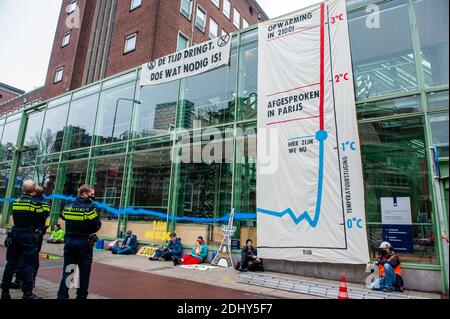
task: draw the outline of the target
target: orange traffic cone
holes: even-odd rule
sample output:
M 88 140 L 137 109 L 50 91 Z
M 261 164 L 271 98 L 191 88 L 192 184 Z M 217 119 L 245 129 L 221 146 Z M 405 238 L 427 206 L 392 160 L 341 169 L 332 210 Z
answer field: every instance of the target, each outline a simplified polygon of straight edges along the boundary
M 341 283 L 340 285 L 338 299 L 348 299 L 348 294 L 346 284 L 346 278 L 344 274 L 342 274 L 341 279 Z

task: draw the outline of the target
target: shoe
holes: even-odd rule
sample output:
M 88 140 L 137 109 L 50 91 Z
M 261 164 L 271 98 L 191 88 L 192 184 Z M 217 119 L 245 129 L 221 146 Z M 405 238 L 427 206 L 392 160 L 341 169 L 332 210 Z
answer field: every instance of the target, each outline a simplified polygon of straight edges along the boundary
M 180 261 L 177 257 L 173 257 L 172 259 L 174 266 L 176 266 L 180 265 Z
M 22 282 L 20 281 L 16 281 L 18 280 L 14 281 L 11 285 L 11 288 L 9 289 L 21 289 L 22 287 Z
M 158 256 L 157 261 L 165 261 L 165 259 L 161 257 L 159 257 Z
M 154 257 L 152 257 L 147 258 L 151 261 L 158 261 L 158 258 L 153 256 Z
M 22 299 L 35 300 L 42 299 L 44 298 L 39 297 L 36 295 L 32 293 L 27 293 L 23 295 Z
M 390 293 L 394 291 L 394 289 L 392 288 L 385 288 L 384 287 L 383 292 Z
M 239 271 L 242 272 L 247 272 L 250 271 L 246 268 L 240 268 Z
M 1 294 L 1 300 L 11 300 L 11 296 L 9 292 L 10 291 L 4 290 L 3 290 Z

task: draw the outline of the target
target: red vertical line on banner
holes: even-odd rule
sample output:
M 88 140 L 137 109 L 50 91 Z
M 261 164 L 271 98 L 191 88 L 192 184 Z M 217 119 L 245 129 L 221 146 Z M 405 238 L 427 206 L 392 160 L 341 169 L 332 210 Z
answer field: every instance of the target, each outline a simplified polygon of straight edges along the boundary
M 325 3 L 322 3 L 320 9 L 320 20 L 321 18 L 320 26 L 320 130 L 325 130 L 325 123 L 324 116 L 325 118 L 324 110 L 325 88 L 325 64 L 324 60 L 325 50 Z

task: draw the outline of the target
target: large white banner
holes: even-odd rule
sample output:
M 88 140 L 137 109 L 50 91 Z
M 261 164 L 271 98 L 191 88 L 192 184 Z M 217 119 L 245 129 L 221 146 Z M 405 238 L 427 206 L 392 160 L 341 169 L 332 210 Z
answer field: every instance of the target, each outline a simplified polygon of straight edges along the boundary
M 361 158 L 355 103 L 346 8 L 344 0 L 332 0 L 278 19 L 265 22 L 259 26 L 258 121 L 257 229 L 258 251 L 262 258 L 280 259 L 296 261 L 362 264 L 369 262 L 369 257 L 365 219 L 364 193 Z
M 143 65 L 141 74 L 140 83 L 141 86 L 154 85 L 160 84 L 199 74 L 229 64 L 231 45 L 231 35 L 224 35 L 216 39 L 197 45 L 188 48 L 160 58 Z

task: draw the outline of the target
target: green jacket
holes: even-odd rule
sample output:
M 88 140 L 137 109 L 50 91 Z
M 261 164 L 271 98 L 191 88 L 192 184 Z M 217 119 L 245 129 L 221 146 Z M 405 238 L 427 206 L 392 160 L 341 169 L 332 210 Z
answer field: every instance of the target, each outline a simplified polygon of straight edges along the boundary
M 53 239 L 60 240 L 64 240 L 65 233 L 64 230 L 60 229 L 58 229 L 53 231 L 50 238 Z

